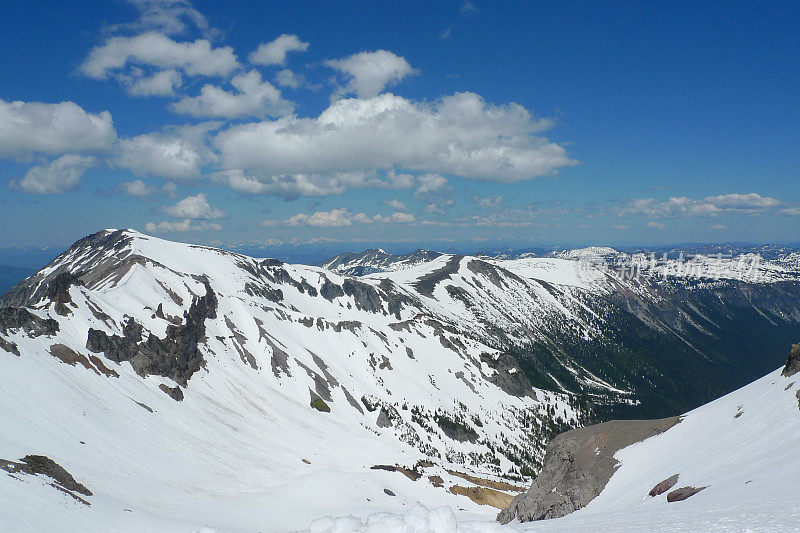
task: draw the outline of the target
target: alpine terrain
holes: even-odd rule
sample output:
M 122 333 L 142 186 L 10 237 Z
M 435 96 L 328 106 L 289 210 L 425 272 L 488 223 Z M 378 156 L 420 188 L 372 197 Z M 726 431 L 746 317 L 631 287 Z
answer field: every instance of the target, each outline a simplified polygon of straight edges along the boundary
M 0 450 L 2 523 L 11 530 L 191 530 L 252 531 L 386 529 L 410 522 L 430 528 L 501 528 L 491 518 L 500 509 L 503 522 L 560 516 L 585 506 L 566 518 L 601 530 L 607 517 L 625 513 L 632 528 L 641 527 L 648 513 L 627 515 L 641 506 L 677 525 L 712 524 L 721 509 L 753 491 L 740 522 L 767 515 L 794 495 L 782 471 L 797 471 L 791 448 L 799 419 L 795 382 L 776 372 L 680 418 L 592 429 L 583 426 L 613 418 L 661 418 L 687 411 L 754 380 L 781 364 L 800 327 L 800 272 L 790 252 L 768 260 L 752 254 L 655 259 L 644 253 L 625 255 L 608 248 L 570 250 L 539 257 L 464 256 L 422 251 L 398 257 L 379 250 L 336 257 L 322 266 L 293 265 L 201 246 L 168 242 L 130 230 L 104 230 L 81 239 L 42 270 L 12 288 L 0 300 Z M 575 456 L 588 436 L 600 443 L 590 452 L 606 462 L 589 467 L 597 487 L 568 504 L 555 498 L 551 507 L 567 512 L 541 511 L 537 491 L 569 487 L 560 474 L 582 467 L 569 460 L 559 467 L 552 457 Z M 646 497 L 652 486 L 677 474 L 677 487 L 705 488 L 685 503 L 693 513 L 678 516 L 662 495 Z

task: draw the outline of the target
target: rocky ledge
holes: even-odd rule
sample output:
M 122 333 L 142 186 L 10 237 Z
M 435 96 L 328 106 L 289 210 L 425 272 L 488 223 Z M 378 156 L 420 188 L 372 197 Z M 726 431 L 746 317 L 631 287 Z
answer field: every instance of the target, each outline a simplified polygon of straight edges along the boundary
M 523 522 L 561 517 L 585 506 L 603 490 L 618 466 L 614 455 L 617 451 L 630 445 L 666 431 L 680 421 L 679 416 L 655 420 L 632 420 L 612 421 L 568 431 L 557 436 L 548 443 L 542 470 L 527 491 L 515 497 L 507 508 L 496 517 L 502 524 L 517 519 Z

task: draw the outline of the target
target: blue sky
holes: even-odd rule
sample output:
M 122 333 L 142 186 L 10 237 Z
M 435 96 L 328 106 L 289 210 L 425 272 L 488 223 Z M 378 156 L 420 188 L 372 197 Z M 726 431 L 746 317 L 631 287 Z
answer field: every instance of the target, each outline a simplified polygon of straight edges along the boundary
M 796 175 L 800 158 L 800 12 L 793 3 L 453 2 L 193 2 L 169 0 L 19 2 L 5 6 L 0 25 L 5 49 L 0 60 L 0 246 L 61 245 L 104 227 L 131 227 L 172 239 L 229 246 L 334 243 L 353 250 L 377 243 L 403 248 L 610 244 L 622 246 L 711 241 L 800 242 L 800 189 Z

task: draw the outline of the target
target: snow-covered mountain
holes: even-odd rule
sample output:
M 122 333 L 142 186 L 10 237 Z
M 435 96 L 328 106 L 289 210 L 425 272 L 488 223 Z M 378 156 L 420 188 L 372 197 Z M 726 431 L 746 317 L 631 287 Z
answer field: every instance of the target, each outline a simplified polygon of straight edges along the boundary
M 134 529 L 185 530 L 209 525 L 226 531 L 281 530 L 305 527 L 314 516 L 396 510 L 417 500 L 484 514 L 486 501 L 502 507 L 540 466 L 549 437 L 618 410 L 674 410 L 730 389 L 775 363 L 768 347 L 785 343 L 800 323 L 800 285 L 797 272 L 781 266 L 780 274 L 743 278 L 732 263 L 681 276 L 667 271 L 627 276 L 611 262 L 557 257 L 504 260 L 431 253 L 411 259 L 385 257 L 380 271 L 356 277 L 332 271 L 366 265 L 343 261 L 329 268 L 294 265 L 203 247 L 163 241 L 129 230 L 105 230 L 82 239 L 46 267 L 0 298 L 0 466 L 10 474 L 0 478 L 0 500 L 14 503 L 15 512 L 2 517 L 16 528 L 107 529 L 122 522 Z
M 800 374 L 800 344 L 796 344 L 785 368 L 776 370 L 748 385 L 665 424 L 650 424 L 655 435 L 611 452 L 612 466 L 610 477 L 586 506 L 563 517 L 532 522 L 519 522 L 519 507 L 502 513 L 501 518 L 515 518 L 509 525 L 502 526 L 454 512 L 451 508 L 418 505 L 401 513 L 377 513 L 362 517 L 326 517 L 313 522 L 311 530 L 322 533 L 337 531 L 359 532 L 391 530 L 439 533 L 491 531 L 497 533 L 600 531 L 653 531 L 676 532 L 718 531 L 800 532 L 800 509 L 797 504 L 797 475 L 800 470 Z M 537 480 L 541 505 L 528 501 L 524 511 L 547 512 L 558 508 L 558 501 L 568 503 L 596 473 L 597 461 L 630 426 L 624 423 L 616 426 L 606 424 L 586 428 L 574 436 L 569 433 L 559 437 L 560 449 L 554 448 L 547 462 L 552 467 L 546 480 Z M 560 481 L 548 491 L 547 481 Z M 522 504 L 528 494 L 517 498 Z M 580 462 L 583 469 L 574 468 Z
M 392 254 L 380 249 L 372 249 L 359 253 L 342 253 L 322 263 L 321 267 L 346 275 L 361 276 L 378 272 L 393 271 L 409 268 L 428 262 L 442 255 L 441 253 L 421 249 L 409 254 Z

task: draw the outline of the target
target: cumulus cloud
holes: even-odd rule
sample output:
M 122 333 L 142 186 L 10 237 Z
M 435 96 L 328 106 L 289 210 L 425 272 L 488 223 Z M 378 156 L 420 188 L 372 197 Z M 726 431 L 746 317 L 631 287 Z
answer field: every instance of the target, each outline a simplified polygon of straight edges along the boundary
M 428 201 L 440 201 L 449 198 L 453 192 L 453 188 L 449 183 L 447 179 L 440 175 L 436 174 L 427 174 L 417 177 L 418 186 L 415 192 L 415 198 L 419 200 Z
M 668 218 L 682 216 L 714 216 L 725 213 L 758 214 L 782 205 L 781 201 L 773 198 L 751 193 L 749 194 L 730 194 L 706 197 L 701 200 L 696 200 L 685 197 L 672 197 L 665 201 L 661 201 L 654 199 L 636 199 L 614 210 L 614 214 L 619 217 L 630 216 L 647 216 L 653 218 Z
M 276 81 L 280 87 L 287 87 L 292 89 L 296 89 L 302 84 L 303 80 L 302 76 L 296 73 L 289 69 L 283 69 L 277 73 L 276 77 Z
M 784 215 L 795 216 L 800 216 L 800 207 L 796 206 L 795 207 L 791 207 L 782 209 L 781 208 L 780 213 Z
M 132 31 L 153 30 L 167 34 L 181 34 L 186 32 L 190 25 L 207 32 L 209 28 L 207 20 L 200 12 L 193 8 L 190 2 L 186 0 L 127 0 L 140 11 L 139 19 L 132 23 L 111 26 L 110 31 Z
M 289 52 L 303 52 L 308 49 L 309 43 L 301 41 L 296 34 L 284 34 L 269 43 L 262 43 L 249 55 L 249 61 L 254 64 L 265 65 L 283 65 L 286 61 L 286 57 Z
M 255 70 L 250 72 L 232 77 L 231 84 L 238 93 L 229 92 L 217 86 L 208 84 L 202 87 L 200 95 L 196 97 L 188 97 L 180 100 L 172 105 L 172 109 L 176 112 L 197 117 L 214 117 L 229 118 L 279 116 L 290 113 L 294 105 L 281 97 L 280 91 L 267 81 L 262 81 L 260 73 Z
M 31 168 L 20 182 L 12 184 L 28 193 L 43 194 L 50 194 L 61 193 L 73 190 L 79 185 L 81 177 L 91 168 L 97 164 L 97 159 L 92 156 L 66 154 L 49 163 Z
M 416 72 L 404 58 L 385 50 L 379 50 L 372 52 L 363 52 L 355 54 L 343 59 L 325 61 L 326 65 L 338 71 L 348 79 L 347 84 L 335 93 L 336 97 L 353 92 L 360 98 L 370 98 L 379 94 L 389 85 L 397 84 L 405 77 Z
M 200 176 L 203 160 L 201 149 L 193 139 L 181 134 L 169 134 L 153 133 L 120 140 L 116 156 L 112 162 L 118 166 L 129 169 L 138 175 L 152 175 L 177 180 L 186 181 L 194 179 Z
M 337 227 L 350 226 L 356 223 L 366 224 L 375 223 L 399 223 L 403 224 L 416 222 L 416 218 L 412 214 L 408 213 L 396 212 L 389 216 L 384 216 L 379 214 L 370 217 L 364 213 L 359 213 L 353 214 L 346 208 L 340 208 L 327 211 L 319 211 L 310 215 L 301 213 L 293 216 L 286 221 L 287 225 L 296 226 Z M 264 221 L 263 225 L 274 225 L 275 221 Z
M 143 197 L 147 196 L 153 192 L 153 188 L 147 185 L 144 181 L 139 179 L 129 182 L 123 182 L 121 185 L 122 192 L 127 195 L 137 197 Z
M 157 224 L 152 222 L 147 223 L 144 230 L 148 233 L 188 232 L 219 231 L 223 228 L 219 224 L 202 221 L 197 223 L 193 222 L 189 219 L 177 222 L 163 221 Z
M 201 193 L 195 196 L 190 196 L 183 199 L 173 206 L 168 207 L 164 209 L 165 213 L 176 218 L 195 219 L 218 219 L 223 218 L 227 215 L 222 210 L 211 207 L 205 195 Z
M 213 48 L 209 40 L 201 39 L 190 42 L 177 42 L 163 34 L 155 32 L 147 32 L 133 37 L 120 36 L 111 38 L 103 44 L 93 48 L 80 68 L 86 76 L 97 79 L 107 79 L 110 73 L 123 69 L 129 65 L 141 65 L 163 69 L 179 69 L 189 75 L 216 76 L 226 76 L 239 66 L 237 59 L 231 47 L 225 46 Z
M 573 164 L 564 148 L 535 135 L 551 125 L 549 120 L 535 120 L 525 108 L 519 105 L 493 106 L 474 93 L 458 93 L 431 104 L 414 102 L 389 93 L 372 98 L 338 100 L 316 118 L 289 117 L 233 126 L 219 133 L 214 142 L 220 153 L 224 168 L 243 171 L 254 180 L 270 184 L 287 176 L 324 176 L 359 173 L 371 176 L 381 171 L 390 172 L 397 168 L 427 173 L 450 174 L 467 178 L 511 182 L 529 179 L 548 174 L 563 166 Z
M 152 75 L 148 77 L 137 71 L 137 72 L 124 82 L 127 86 L 128 93 L 132 96 L 144 97 L 155 96 L 174 96 L 176 90 L 183 84 L 182 75 L 177 70 L 171 69 L 156 72 Z
M 395 198 L 387 201 L 385 203 L 393 209 L 397 211 L 407 211 L 407 207 L 402 202 Z
M 63 102 L 54 104 L 16 101 L 8 102 L 0 99 L 0 157 L 24 157 L 35 153 L 60 154 L 71 152 L 102 151 L 111 147 L 116 138 L 111 116 L 107 111 L 96 114 L 88 113 L 73 102 Z
M 661 230 L 665 229 L 665 224 L 660 223 L 653 221 L 651 221 L 646 224 L 647 227 L 656 229 Z
M 475 196 L 474 200 L 478 207 L 482 209 L 499 209 L 502 205 L 504 200 L 502 196 L 498 195 L 487 197 L 479 197 Z

